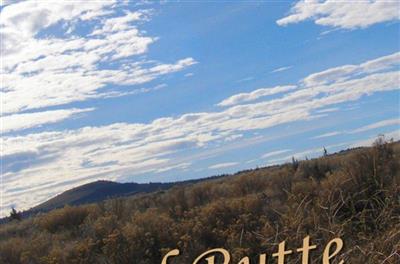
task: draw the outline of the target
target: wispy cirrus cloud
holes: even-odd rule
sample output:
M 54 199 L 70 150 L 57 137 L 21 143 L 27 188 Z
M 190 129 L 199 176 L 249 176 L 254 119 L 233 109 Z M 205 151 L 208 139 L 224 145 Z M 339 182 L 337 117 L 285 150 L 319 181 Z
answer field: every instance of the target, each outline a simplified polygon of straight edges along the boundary
M 236 162 L 225 162 L 227 163 L 223 163 L 215 164 L 211 166 L 209 166 L 209 169 L 220 169 L 232 167 L 238 165 L 238 163 Z
M 354 95 L 358 92 L 352 93 L 346 88 L 353 84 L 357 89 L 361 89 L 360 85 L 365 84 L 367 89 L 372 86 L 366 82 L 372 81 L 374 86 L 377 80 L 380 79 L 389 86 L 396 86 L 395 82 L 399 75 L 397 67 L 400 60 L 400 52 L 391 54 L 356 65 L 345 65 L 328 69 L 323 71 L 311 74 L 302 80 L 296 85 L 290 85 L 278 86 L 270 88 L 261 88 L 248 93 L 239 93 L 221 101 L 218 106 L 231 106 L 253 101 L 263 97 L 280 93 L 285 93 L 295 89 L 295 91 L 288 94 L 281 99 L 276 99 L 274 102 L 289 100 L 302 99 L 308 97 L 312 98 L 321 93 L 330 93 L 337 96 L 343 92 L 349 93 L 349 95 Z M 329 96 L 330 99 L 335 98 Z M 321 101 L 329 99 L 326 98 Z M 323 111 L 321 108 L 319 111 Z M 321 100 L 316 100 L 316 102 Z
M 368 74 L 386 71 L 386 70 L 395 68 L 395 66 L 399 64 L 400 58 L 400 52 L 385 56 L 375 59 L 356 65 L 345 65 L 328 69 L 324 71 L 312 74 L 303 79 L 304 84 L 308 86 L 323 85 L 331 83 L 335 83 L 347 80 Z
M 284 66 L 286 67 L 282 67 L 272 70 L 271 73 L 275 73 L 284 71 L 288 70 L 292 68 L 292 66 Z
M 266 153 L 261 156 L 261 158 L 268 158 L 281 155 L 282 154 L 292 151 L 291 149 L 282 149 L 284 150 L 279 150 Z
M 337 108 L 339 107 L 331 107 L 333 108 L 328 108 L 317 110 L 318 113 L 326 113 L 335 112 L 341 109 Z
M 287 85 L 289 86 L 280 86 L 269 88 L 263 88 L 255 90 L 249 93 L 242 93 L 234 95 L 222 101 L 217 105 L 221 106 L 230 106 L 256 100 L 262 97 L 268 96 L 280 93 L 283 93 L 297 88 L 298 87 L 291 85 Z
M 297 23 L 307 20 L 313 20 L 318 25 L 348 29 L 365 28 L 374 24 L 391 21 L 399 20 L 400 16 L 398 11 L 400 6 L 398 1 L 373 0 L 347 1 L 343 1 L 327 0 L 323 1 L 317 0 L 300 0 L 291 9 L 289 15 L 276 21 L 281 26 Z
M 330 132 L 326 133 L 316 136 L 313 137 L 313 139 L 318 139 L 330 137 L 342 134 L 344 132 L 336 131 L 332 131 L 334 132 Z
M 185 170 L 189 168 L 191 164 L 190 162 L 183 162 L 185 163 L 180 163 L 166 167 L 161 168 L 156 171 L 156 173 L 163 173 L 167 171 L 174 170 Z
M 343 131 L 335 131 L 326 133 L 313 137 L 313 139 L 317 139 L 330 137 L 339 135 L 344 134 L 355 134 L 364 132 L 380 128 L 397 125 L 400 126 L 400 118 L 396 118 L 392 119 L 388 119 L 380 121 L 364 126 L 355 129 Z
M 254 80 L 254 77 L 252 76 L 248 76 L 250 77 L 247 77 L 240 79 L 237 81 L 235 82 L 239 83 L 246 82 Z
M 375 129 L 388 126 L 392 126 L 395 125 L 400 126 L 400 116 L 399 118 L 391 119 L 384 120 L 367 125 L 350 131 L 347 133 L 351 133 L 351 134 L 364 132 Z
M 94 108 L 78 109 L 72 108 L 70 109 L 63 109 L 59 110 L 45 111 L 30 113 L 26 113 L 10 115 L 0 117 L 1 127 L 2 133 L 8 133 L 14 131 L 41 126 L 45 124 L 60 122 L 61 121 L 75 116 L 75 117 L 82 113 L 89 112 L 94 110 Z

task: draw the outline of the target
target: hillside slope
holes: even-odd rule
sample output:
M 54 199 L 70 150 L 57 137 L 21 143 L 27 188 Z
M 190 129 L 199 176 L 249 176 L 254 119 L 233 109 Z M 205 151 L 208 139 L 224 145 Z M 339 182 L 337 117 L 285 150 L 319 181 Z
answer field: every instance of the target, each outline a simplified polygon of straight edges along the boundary
M 319 246 L 310 253 L 310 263 L 320 263 L 324 246 L 334 238 L 340 237 L 344 242 L 344 247 L 331 263 L 337 263 L 342 260 L 346 263 L 399 263 L 400 237 L 400 144 L 378 141 L 373 147 L 357 149 L 311 160 L 294 162 L 290 164 L 241 172 L 231 176 L 209 180 L 189 185 L 175 186 L 166 191 L 109 200 L 105 202 L 76 207 L 66 207 L 20 221 L 16 221 L 0 226 L 0 263 L 18 264 L 39 263 L 73 263 L 158 264 L 168 250 L 179 248 L 182 254 L 169 264 L 191 263 L 198 255 L 211 248 L 226 248 L 232 257 L 232 263 L 236 263 L 245 256 L 249 256 L 250 263 L 258 263 L 258 255 L 265 252 L 269 259 L 268 263 L 278 263 L 272 256 L 281 241 L 286 241 L 287 249 L 299 248 L 306 236 L 310 236 L 311 243 Z M 301 263 L 301 254 L 294 253 L 287 256 L 285 263 Z
M 89 183 L 72 189 L 62 193 L 51 199 L 31 209 L 33 211 L 47 211 L 65 206 L 66 205 L 80 205 L 90 203 L 99 202 L 110 198 L 127 196 L 142 193 L 152 192 L 169 188 L 174 184 L 172 183 L 150 183 L 146 184 L 130 183 L 120 183 L 108 181 L 97 181 L 95 182 Z
M 20 212 L 20 216 L 23 218 L 27 218 L 40 213 L 46 212 L 66 206 L 75 206 L 102 202 L 108 199 L 117 198 L 121 198 L 131 196 L 143 195 L 148 193 L 166 190 L 174 186 L 186 185 L 223 177 L 227 175 L 222 175 L 218 176 L 214 176 L 206 178 L 176 182 L 159 183 L 145 183 L 141 184 L 132 182 L 133 183 L 121 183 L 101 180 L 82 185 L 66 191 L 28 210 Z M 10 221 L 9 217 L 0 218 L 0 225 Z

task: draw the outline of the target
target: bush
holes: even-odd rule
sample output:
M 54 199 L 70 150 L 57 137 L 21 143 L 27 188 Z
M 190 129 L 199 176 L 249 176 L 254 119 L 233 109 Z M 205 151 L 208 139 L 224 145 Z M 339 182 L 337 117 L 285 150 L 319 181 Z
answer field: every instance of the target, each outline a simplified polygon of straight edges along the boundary
M 42 216 L 37 219 L 37 223 L 39 227 L 48 231 L 52 233 L 63 230 L 63 229 L 78 228 L 81 223 L 85 220 L 89 213 L 88 208 L 84 207 L 74 207 L 66 206 L 65 208 L 59 209 L 54 210 Z

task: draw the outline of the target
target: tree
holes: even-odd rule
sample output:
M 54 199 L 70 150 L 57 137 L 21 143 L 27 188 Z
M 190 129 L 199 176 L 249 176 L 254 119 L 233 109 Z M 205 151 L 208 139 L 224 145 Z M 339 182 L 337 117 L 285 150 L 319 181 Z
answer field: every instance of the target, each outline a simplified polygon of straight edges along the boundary
M 327 150 L 324 146 L 323 151 L 323 155 L 325 158 L 328 154 Z
M 22 218 L 21 213 L 17 211 L 16 210 L 13 206 L 12 209 L 10 213 L 10 218 L 12 222 L 12 220 L 16 220 L 20 221 Z
M 294 171 L 296 171 L 299 165 L 298 159 L 297 161 L 293 155 L 292 157 L 292 167 Z

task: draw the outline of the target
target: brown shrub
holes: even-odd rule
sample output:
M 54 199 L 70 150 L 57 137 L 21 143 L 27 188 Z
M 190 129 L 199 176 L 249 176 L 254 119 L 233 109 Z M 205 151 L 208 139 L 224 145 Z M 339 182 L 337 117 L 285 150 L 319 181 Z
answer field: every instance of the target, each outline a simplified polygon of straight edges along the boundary
M 76 228 L 83 222 L 89 213 L 88 207 L 74 207 L 66 206 L 65 208 L 59 209 L 54 210 L 42 216 L 37 219 L 37 223 L 39 227 L 53 233 L 59 231 L 63 229 Z

